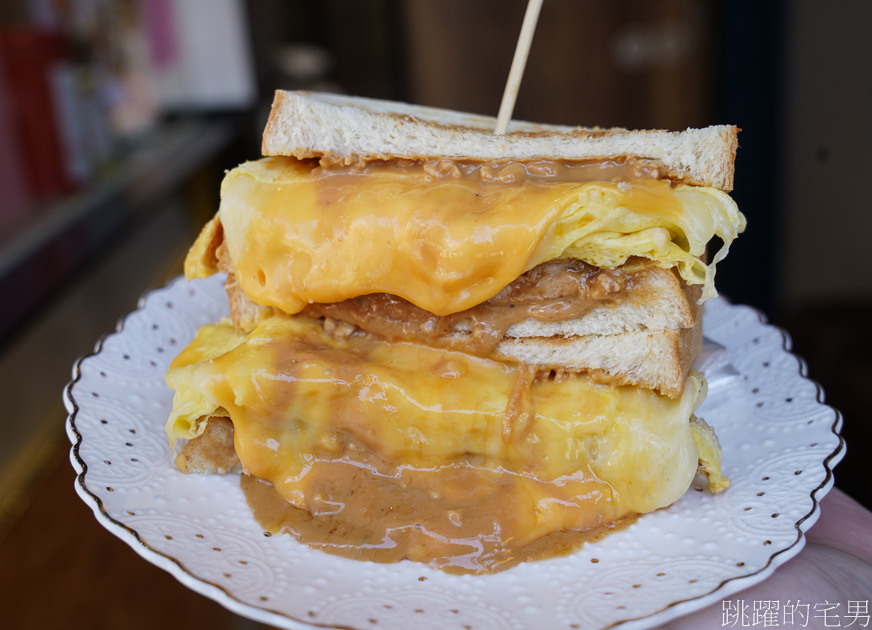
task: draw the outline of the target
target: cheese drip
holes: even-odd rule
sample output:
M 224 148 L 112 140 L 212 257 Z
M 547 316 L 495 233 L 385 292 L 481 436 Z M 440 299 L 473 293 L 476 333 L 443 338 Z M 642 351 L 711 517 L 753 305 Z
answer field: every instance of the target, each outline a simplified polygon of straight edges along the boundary
M 219 216 L 237 281 L 249 299 L 294 315 L 311 303 L 331 303 L 371 293 L 390 293 L 438 315 L 452 314 L 484 302 L 521 274 L 545 261 L 573 257 L 598 267 L 613 268 L 638 255 L 666 268 L 676 267 L 687 283 L 704 285 L 703 300 L 714 296 L 715 264 L 725 256 L 733 239 L 744 229 L 745 220 L 729 196 L 715 189 L 671 184 L 663 180 L 641 179 L 624 182 L 575 182 L 530 178 L 518 182 L 486 181 L 480 178 L 437 176 L 424 169 L 370 168 L 360 174 L 348 169 L 333 173 L 310 162 L 274 157 L 240 165 L 224 178 Z M 712 236 L 719 236 L 724 244 L 708 266 L 701 259 Z M 198 276 L 213 272 L 190 264 L 191 275 Z
M 554 529 L 587 528 L 611 522 L 627 514 L 648 512 L 674 502 L 686 491 L 696 471 L 700 454 L 689 425 L 692 414 L 704 395 L 704 382 L 699 374 L 692 374 L 681 398 L 674 400 L 640 388 L 595 385 L 579 374 L 560 379 L 530 378 L 515 365 L 410 343 L 383 343 L 359 333 L 343 340 L 327 335 L 316 321 L 301 317 L 271 317 L 247 335 L 235 331 L 228 320 L 203 327 L 194 341 L 173 361 L 166 380 L 176 395 L 166 430 L 172 441 L 200 436 L 210 415 L 228 416 L 234 424 L 236 452 L 246 473 L 270 481 L 286 502 L 317 513 L 309 491 L 313 466 L 324 461 L 366 462 L 380 474 L 398 476 L 403 470 L 434 471 L 459 466 L 481 471 L 508 472 L 527 486 L 521 494 L 532 498 L 525 535 L 534 539 Z

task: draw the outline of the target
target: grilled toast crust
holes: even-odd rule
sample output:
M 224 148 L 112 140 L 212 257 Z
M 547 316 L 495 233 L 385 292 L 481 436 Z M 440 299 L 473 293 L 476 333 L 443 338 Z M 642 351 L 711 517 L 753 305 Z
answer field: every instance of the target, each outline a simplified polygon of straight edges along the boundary
M 275 94 L 270 116 L 263 135 L 262 152 L 264 156 L 289 156 L 302 159 L 326 157 L 337 163 L 350 164 L 374 160 L 450 158 L 478 161 L 519 161 L 541 159 L 572 161 L 629 157 L 650 160 L 661 165 L 670 179 L 694 185 L 712 187 L 728 192 L 732 190 L 739 128 L 725 125 L 679 131 L 587 128 L 513 121 L 505 135 L 493 134 L 496 118 L 395 102 L 314 92 L 294 92 L 278 90 Z

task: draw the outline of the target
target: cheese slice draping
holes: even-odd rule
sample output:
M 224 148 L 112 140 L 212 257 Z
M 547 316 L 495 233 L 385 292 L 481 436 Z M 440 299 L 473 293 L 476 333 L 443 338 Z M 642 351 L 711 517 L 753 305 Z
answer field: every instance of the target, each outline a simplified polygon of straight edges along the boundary
M 744 219 L 729 196 L 717 190 L 645 178 L 620 183 L 529 180 L 512 184 L 467 177 L 436 177 L 423 170 L 381 168 L 332 174 L 310 163 L 287 158 L 266 158 L 239 166 L 224 178 L 219 216 L 239 287 L 255 302 L 294 314 L 311 302 L 329 303 L 380 291 L 402 297 L 440 316 L 460 311 L 489 299 L 507 284 L 537 264 L 564 257 L 578 258 L 599 267 L 614 267 L 637 255 L 664 267 L 675 267 L 687 283 L 704 285 L 703 300 L 714 296 L 714 266 L 726 253 L 732 240 L 744 229 Z M 717 235 L 724 243 L 709 265 L 701 261 L 707 243 Z
M 210 415 L 228 416 L 234 424 L 236 451 L 246 472 L 272 482 L 283 497 L 299 507 L 310 508 L 301 496 L 314 461 L 347 458 L 388 463 L 387 476 L 404 469 L 433 470 L 447 466 L 468 465 L 480 470 L 507 471 L 535 482 L 574 483 L 570 497 L 599 496 L 592 504 L 601 522 L 609 522 L 629 513 L 648 512 L 676 501 L 687 489 L 697 469 L 700 452 L 691 430 L 691 416 L 705 394 L 702 376 L 693 372 L 681 398 L 671 399 L 640 388 L 597 385 L 578 374 L 559 379 L 540 378 L 524 381 L 517 365 L 409 343 L 386 343 L 358 334 L 342 340 L 329 336 L 317 322 L 303 317 L 276 316 L 263 322 L 249 334 L 237 332 L 227 320 L 203 327 L 194 341 L 174 360 L 166 378 L 176 397 L 166 430 L 171 440 L 196 438 Z

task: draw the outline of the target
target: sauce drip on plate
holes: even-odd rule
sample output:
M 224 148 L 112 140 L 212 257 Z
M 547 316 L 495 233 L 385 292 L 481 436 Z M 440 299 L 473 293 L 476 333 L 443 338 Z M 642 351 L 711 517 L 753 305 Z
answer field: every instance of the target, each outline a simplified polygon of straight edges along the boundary
M 449 573 L 491 573 L 504 570 L 526 561 L 565 555 L 635 521 L 635 514 L 608 525 L 596 525 L 584 530 L 556 531 L 539 536 L 526 530 L 535 519 L 535 508 L 529 504 L 528 484 L 531 480 L 507 473 L 500 474 L 464 466 L 438 470 L 406 470 L 398 477 L 381 475 L 367 467 L 349 463 L 318 461 L 312 466 L 317 478 L 307 492 L 312 512 L 294 506 L 282 499 L 270 483 L 244 474 L 241 484 L 256 521 L 270 534 L 288 533 L 310 546 L 332 554 L 359 560 L 392 563 L 407 559 L 423 563 Z M 556 495 L 567 495 L 566 501 L 571 502 L 570 491 L 551 488 Z M 554 483 L 533 482 L 550 486 Z

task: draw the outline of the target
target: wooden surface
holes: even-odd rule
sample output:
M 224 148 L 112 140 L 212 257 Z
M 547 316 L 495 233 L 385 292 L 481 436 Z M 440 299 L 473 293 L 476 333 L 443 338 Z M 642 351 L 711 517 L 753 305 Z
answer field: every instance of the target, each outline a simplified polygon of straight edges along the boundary
M 208 628 L 212 630 L 233 630 L 259 627 L 256 623 L 241 618 L 211 600 L 193 592 L 167 573 L 138 556 L 130 547 L 104 529 L 74 491 L 75 472 L 68 459 L 68 446 L 61 432 L 63 415 L 58 420 L 58 437 L 53 456 L 47 461 L 43 476 L 30 491 L 30 502 L 0 544 L 0 588 L 4 610 L 3 627 L 18 629 L 81 628 L 98 629 Z
M 3 613 L 0 629 L 127 629 L 173 627 L 206 628 L 213 630 L 256 628 L 260 625 L 240 617 L 182 585 L 169 574 L 141 558 L 135 551 L 102 527 L 74 490 L 75 472 L 69 461 L 70 445 L 64 430 L 65 411 L 60 397 L 75 358 L 89 352 L 100 336 L 113 330 L 119 317 L 135 308 L 139 296 L 148 288 L 158 287 L 180 272 L 182 258 L 203 220 L 193 218 L 199 211 L 214 212 L 221 170 L 215 166 L 203 166 L 204 175 L 193 175 L 147 207 L 129 229 L 120 229 L 98 259 L 90 261 L 83 272 L 64 284 L 44 307 L 31 314 L 26 325 L 0 347 L 0 380 L 3 390 L 3 438 L 0 442 L 0 601 Z M 204 187 L 210 192 L 204 200 L 197 191 Z

